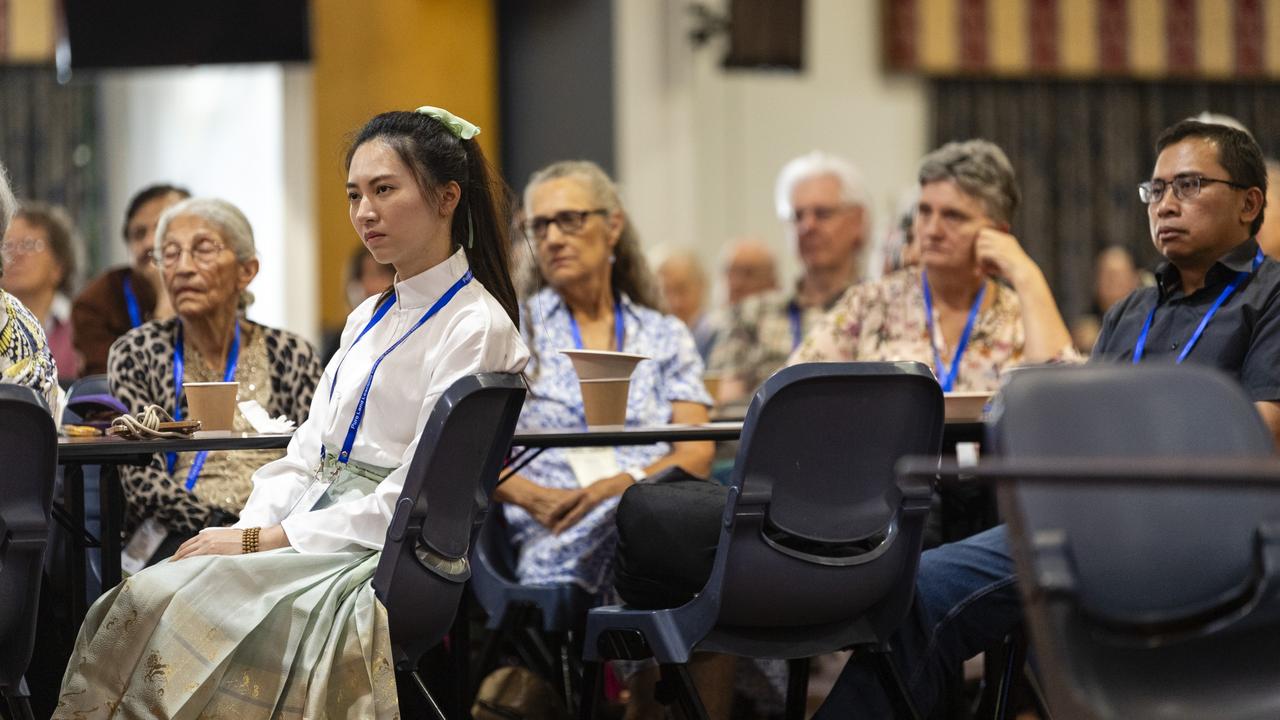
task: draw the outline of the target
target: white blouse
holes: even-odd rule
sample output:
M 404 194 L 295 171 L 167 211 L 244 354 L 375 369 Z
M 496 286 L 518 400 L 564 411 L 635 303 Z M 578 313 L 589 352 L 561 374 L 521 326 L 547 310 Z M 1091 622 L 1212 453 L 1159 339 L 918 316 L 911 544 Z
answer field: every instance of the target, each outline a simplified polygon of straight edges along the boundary
M 440 394 L 459 378 L 481 372 L 520 372 L 530 356 L 521 336 L 498 301 L 475 279 L 462 287 L 449 303 L 385 358 L 376 372 L 350 458 L 369 465 L 395 469 L 369 495 L 314 511 L 299 501 L 313 481 L 323 445 L 329 454 L 337 454 L 341 449 L 362 390 L 375 360 L 408 330 L 469 268 L 462 249 L 446 261 L 394 285 L 395 305 L 353 348 L 354 339 L 366 327 L 377 305 L 377 297 L 366 300 L 349 315 L 339 349 L 321 377 L 307 418 L 291 438 L 286 456 L 259 469 L 254 476 L 254 489 L 234 528 L 265 527 L 282 524 L 292 548 L 305 553 L 337 552 L 357 546 L 380 550 L 422 429 Z

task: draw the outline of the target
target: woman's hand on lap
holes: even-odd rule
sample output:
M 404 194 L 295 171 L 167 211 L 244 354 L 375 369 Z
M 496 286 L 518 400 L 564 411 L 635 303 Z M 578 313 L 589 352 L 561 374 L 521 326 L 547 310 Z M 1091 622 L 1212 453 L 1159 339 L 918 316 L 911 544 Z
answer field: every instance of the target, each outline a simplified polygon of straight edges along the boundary
M 172 558 L 175 561 L 198 555 L 238 555 L 243 553 L 243 538 L 244 530 L 236 528 L 206 528 L 194 537 L 190 538 L 181 545 Z M 281 548 L 290 545 L 281 525 L 277 525 L 269 528 L 261 528 L 259 538 L 259 551 Z
M 596 506 L 607 499 L 621 495 L 628 487 L 634 484 L 634 480 L 629 474 L 622 473 L 600 480 L 578 491 L 572 503 L 566 504 L 557 522 L 551 528 L 553 533 L 558 534 L 572 527 Z

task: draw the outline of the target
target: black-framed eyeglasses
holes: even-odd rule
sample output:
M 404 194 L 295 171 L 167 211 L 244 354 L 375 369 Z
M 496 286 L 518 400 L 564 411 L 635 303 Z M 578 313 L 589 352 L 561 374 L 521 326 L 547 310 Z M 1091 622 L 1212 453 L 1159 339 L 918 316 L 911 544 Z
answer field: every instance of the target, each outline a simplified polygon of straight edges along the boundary
M 1203 184 L 1208 183 L 1221 183 L 1237 189 L 1248 189 L 1248 186 L 1228 180 L 1211 178 L 1193 174 L 1176 175 L 1171 181 L 1156 179 L 1138 184 L 1139 197 L 1143 203 L 1152 204 L 1160 202 L 1168 188 L 1172 188 L 1174 197 L 1180 200 L 1191 200 L 1200 194 Z
M 581 231 L 590 216 L 595 215 L 607 216 L 610 212 L 605 209 L 592 209 L 590 210 L 566 210 L 560 211 L 550 216 L 535 216 L 521 224 L 522 231 L 540 241 L 546 238 L 550 225 L 555 224 L 563 234 L 574 235 Z
M 153 251 L 151 256 L 154 263 L 165 269 L 176 267 L 185 251 L 190 253 L 195 264 L 204 268 L 210 267 L 215 264 L 220 253 L 228 247 L 224 243 L 207 238 L 198 240 L 189 248 L 183 247 L 180 243 L 174 242 L 167 243 L 162 246 L 158 255 Z

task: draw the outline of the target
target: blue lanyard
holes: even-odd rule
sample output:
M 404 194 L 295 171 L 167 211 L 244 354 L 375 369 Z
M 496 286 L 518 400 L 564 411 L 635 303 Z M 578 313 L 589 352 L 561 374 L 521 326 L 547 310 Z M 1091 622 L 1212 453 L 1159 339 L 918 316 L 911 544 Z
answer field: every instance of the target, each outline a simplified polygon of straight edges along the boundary
M 139 304 L 137 297 L 133 289 L 131 279 L 127 274 L 123 279 L 123 290 L 127 308 L 131 323 L 131 327 L 135 328 L 142 324 L 143 321 Z
M 625 322 L 622 312 L 620 301 L 620 297 L 615 296 L 614 319 L 616 342 L 616 351 L 621 352 L 624 350 L 625 331 Z M 565 307 L 568 312 L 572 336 L 577 349 L 583 349 L 584 345 L 578 324 L 571 309 Z
M 788 302 L 787 309 L 792 339 L 792 347 L 793 352 L 799 346 L 802 340 L 803 334 L 801 310 L 794 300 Z
M 175 404 L 174 419 L 182 420 L 181 402 L 183 391 L 183 380 L 185 372 L 185 353 L 182 326 L 179 322 L 173 358 L 174 370 Z M 229 350 L 222 382 L 230 382 L 235 379 L 241 336 L 239 319 L 235 323 L 233 340 Z M 188 474 L 185 486 L 189 491 L 194 488 L 207 457 L 209 451 L 199 451 L 196 455 Z M 171 474 L 176 464 L 176 453 L 166 453 L 167 470 Z
M 382 361 L 403 342 L 448 304 L 455 295 L 472 280 L 474 274 L 469 270 L 454 283 L 426 312 L 421 318 L 375 360 L 368 375 L 348 429 L 342 448 L 338 456 L 338 461 L 343 464 L 347 463 L 362 421 L 374 377 Z M 393 298 L 389 298 L 353 342 L 352 347 L 378 322 L 386 315 L 386 309 L 393 303 Z M 335 371 L 330 393 L 331 398 L 342 362 Z M 322 445 L 321 453 L 322 460 L 326 455 L 326 448 Z
M 358 335 L 344 354 L 336 369 L 330 387 L 329 398 L 331 401 L 337 379 L 343 364 L 352 347 L 357 344 L 371 329 L 379 323 L 395 303 L 395 299 L 394 295 L 388 295 L 385 301 L 378 306 L 375 311 L 370 320 Z
M 1239 271 L 1233 279 L 1223 290 L 1202 319 L 1189 340 L 1184 346 L 1176 360 L 1179 364 L 1187 357 L 1193 348 L 1197 344 L 1208 325 L 1216 313 L 1229 297 L 1234 293 L 1245 278 L 1258 269 L 1264 258 L 1263 252 L 1260 247 L 1254 258 L 1251 271 Z M 1153 307 L 1146 318 L 1133 352 L 1133 363 L 1138 364 L 1143 357 L 1148 334 L 1157 308 Z
M 958 374 L 962 357 L 966 350 L 973 328 L 984 298 L 986 287 L 985 281 L 977 294 L 958 343 L 949 368 L 943 377 L 943 364 L 934 338 L 933 307 L 931 292 L 926 273 L 922 271 L 922 285 L 925 307 L 926 324 L 935 368 L 943 392 L 951 392 Z

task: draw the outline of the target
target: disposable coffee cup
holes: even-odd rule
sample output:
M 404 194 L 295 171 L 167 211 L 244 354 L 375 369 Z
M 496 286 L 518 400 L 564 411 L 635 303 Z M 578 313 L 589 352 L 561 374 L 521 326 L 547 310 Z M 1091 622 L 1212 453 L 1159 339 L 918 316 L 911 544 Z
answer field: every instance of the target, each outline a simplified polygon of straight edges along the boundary
M 187 398 L 189 419 L 201 421 L 201 431 L 229 431 L 233 429 L 234 418 L 239 382 L 197 382 L 183 384 L 183 390 Z
M 630 379 L 596 379 L 579 381 L 584 403 L 584 409 L 588 426 L 625 425 Z
M 704 385 L 714 404 L 718 404 L 720 389 L 723 377 L 722 373 L 714 372 L 709 372 L 704 374 L 703 379 Z
M 571 360 L 578 375 L 586 419 L 588 426 L 619 425 L 625 424 L 630 378 L 636 365 L 647 356 L 626 353 L 586 350 L 561 350 Z

